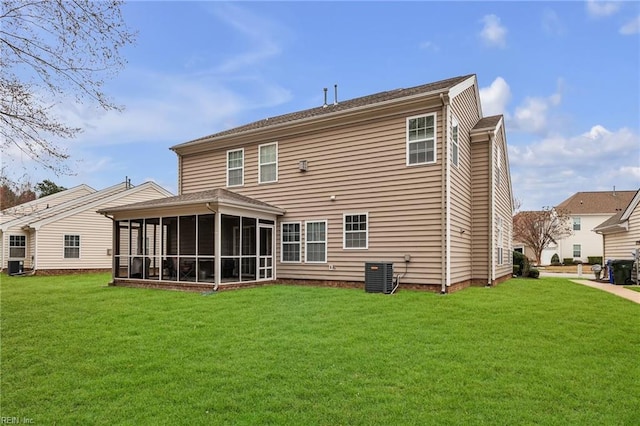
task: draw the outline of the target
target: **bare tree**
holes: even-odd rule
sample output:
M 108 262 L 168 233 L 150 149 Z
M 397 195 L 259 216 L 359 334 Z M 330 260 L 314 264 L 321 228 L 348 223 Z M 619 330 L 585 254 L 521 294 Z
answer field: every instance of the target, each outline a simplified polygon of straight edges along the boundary
M 105 110 L 121 109 L 102 92 L 105 79 L 110 78 L 122 68 L 125 62 L 119 53 L 123 47 L 133 42 L 135 34 L 128 29 L 122 17 L 120 0 L 99 1 L 85 0 L 1 0 L 0 5 L 0 127 L 0 146 L 5 152 L 13 145 L 35 161 L 59 174 L 69 171 L 64 163 L 69 154 L 54 141 L 75 137 L 82 129 L 62 123 L 52 109 L 60 99 L 70 96 L 78 103 L 88 102 L 98 105 Z
M 541 261 L 542 251 L 550 245 L 567 236 L 571 235 L 572 229 L 568 213 L 564 211 L 553 208 L 545 208 L 540 211 L 522 211 L 516 214 L 513 219 L 513 236 L 514 240 L 523 243 L 532 249 L 536 257 L 536 261 L 539 266 Z

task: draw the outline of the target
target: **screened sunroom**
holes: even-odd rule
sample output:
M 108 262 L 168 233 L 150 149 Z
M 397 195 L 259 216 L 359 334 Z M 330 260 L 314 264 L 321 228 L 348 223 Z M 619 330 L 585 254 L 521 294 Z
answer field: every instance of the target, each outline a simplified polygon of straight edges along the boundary
M 138 281 L 209 284 L 214 285 L 273 280 L 275 276 L 275 226 L 278 215 L 284 214 L 284 210 L 224 189 L 166 198 L 107 209 L 99 212 L 113 219 L 113 278 L 115 282 Z

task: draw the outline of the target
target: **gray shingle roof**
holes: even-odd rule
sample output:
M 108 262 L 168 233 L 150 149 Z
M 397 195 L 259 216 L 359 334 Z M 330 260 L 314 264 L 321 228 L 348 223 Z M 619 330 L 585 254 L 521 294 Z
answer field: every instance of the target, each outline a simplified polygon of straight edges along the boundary
M 475 130 L 489 129 L 494 129 L 500 121 L 502 119 L 503 115 L 495 115 L 493 116 L 485 117 L 479 120 L 473 128 L 472 131 Z
M 575 215 L 580 214 L 614 214 L 624 211 L 634 197 L 636 191 L 594 191 L 590 192 L 578 192 L 561 203 L 555 208 L 567 210 L 571 214 Z
M 134 210 L 145 209 L 159 208 L 184 205 L 210 203 L 215 204 L 220 203 L 225 204 L 238 204 L 271 210 L 284 212 L 284 210 L 264 202 L 221 188 L 191 193 L 145 201 L 111 208 L 99 211 L 99 213 L 110 213 Z
M 314 117 L 318 117 L 323 115 L 340 111 L 345 111 L 359 107 L 380 103 L 392 100 L 404 98 L 423 93 L 427 93 L 447 90 L 473 76 L 473 74 L 451 78 L 410 88 L 402 88 L 394 90 L 382 92 L 370 95 L 340 102 L 334 105 L 333 103 L 327 105 L 326 107 L 322 106 L 277 116 L 264 119 L 226 130 L 174 146 L 170 149 L 178 149 L 183 146 L 192 144 L 201 141 L 234 134 L 238 134 L 249 131 Z

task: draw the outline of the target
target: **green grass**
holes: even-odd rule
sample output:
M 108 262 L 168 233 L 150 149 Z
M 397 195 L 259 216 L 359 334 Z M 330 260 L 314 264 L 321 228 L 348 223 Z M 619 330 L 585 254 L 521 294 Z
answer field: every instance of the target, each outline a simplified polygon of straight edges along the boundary
M 34 424 L 158 424 L 425 425 L 512 424 L 585 425 L 640 425 L 640 306 L 624 299 L 562 279 L 511 280 L 495 288 L 472 288 L 446 296 L 404 290 L 394 295 L 368 294 L 361 290 L 284 286 L 272 286 L 209 294 L 106 287 L 107 275 L 1 278 L 1 416 L 33 419 Z
M 624 286 L 625 288 L 638 292 L 640 292 L 640 286 L 636 285 L 631 285 L 629 286 Z

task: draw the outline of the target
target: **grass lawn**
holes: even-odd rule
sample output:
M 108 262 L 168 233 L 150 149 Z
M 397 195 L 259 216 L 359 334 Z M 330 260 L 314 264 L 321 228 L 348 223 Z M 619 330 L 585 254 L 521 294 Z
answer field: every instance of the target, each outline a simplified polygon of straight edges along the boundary
M 106 287 L 107 275 L 3 278 L 0 287 L 1 351 L 1 416 L 33 419 L 33 424 L 185 424 L 398 425 L 461 424 L 640 425 L 640 305 L 607 293 L 555 278 L 534 280 L 514 279 L 495 288 L 472 288 L 446 296 L 422 292 L 400 291 L 395 295 L 368 294 L 361 290 L 286 286 L 271 286 L 209 294 Z
M 640 286 L 636 285 L 631 285 L 629 286 L 624 286 L 625 288 L 638 292 L 640 292 Z

